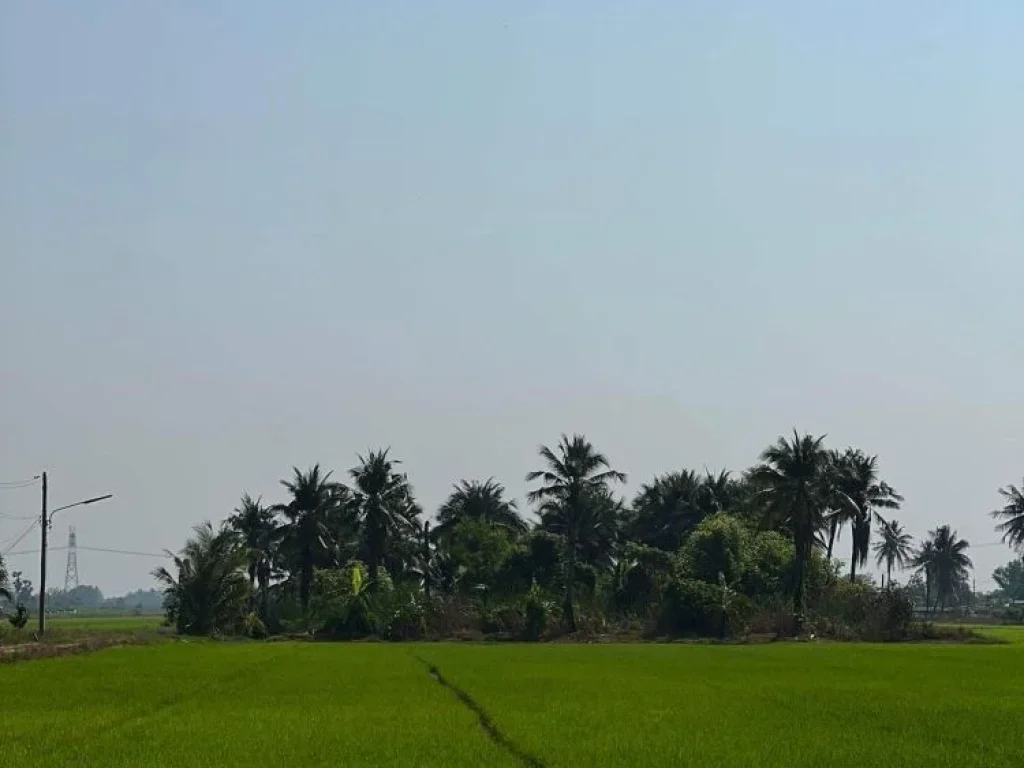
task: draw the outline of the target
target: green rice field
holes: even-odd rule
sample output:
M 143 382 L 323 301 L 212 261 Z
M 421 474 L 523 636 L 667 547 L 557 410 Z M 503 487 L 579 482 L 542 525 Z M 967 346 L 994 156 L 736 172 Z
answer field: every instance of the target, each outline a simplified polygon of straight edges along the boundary
M 531 766 L 885 766 L 1020 766 L 1024 747 L 1024 643 L 961 645 L 772 644 L 756 646 L 670 645 L 605 645 L 236 643 L 203 641 L 114 648 L 90 654 L 0 665 L 3 729 L 0 735 L 0 766 Z M 991 628 L 1014 639 L 1024 639 L 1020 629 Z

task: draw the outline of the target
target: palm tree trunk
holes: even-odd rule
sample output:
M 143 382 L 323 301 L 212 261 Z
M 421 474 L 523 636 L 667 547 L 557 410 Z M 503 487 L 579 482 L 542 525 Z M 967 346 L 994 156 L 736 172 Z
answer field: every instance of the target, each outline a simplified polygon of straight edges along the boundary
M 576 559 L 576 548 L 575 541 L 569 542 L 569 550 L 567 560 L 567 575 L 564 610 L 565 617 L 566 615 L 568 629 L 570 633 L 574 633 L 577 629 L 574 606 L 574 590 Z
M 851 560 L 850 575 L 850 582 L 854 583 L 856 579 L 856 551 L 855 551 Z
M 796 581 L 794 589 L 793 606 L 793 637 L 799 636 L 803 632 L 804 616 L 804 602 L 806 559 L 806 547 L 801 538 L 797 537 L 795 545 L 796 575 Z
M 308 630 L 310 618 L 309 613 L 309 608 L 313 576 L 313 555 L 311 547 L 307 546 L 303 548 L 300 577 L 300 600 L 303 616 Z
M 260 591 L 261 617 L 266 628 L 269 620 L 269 568 L 268 564 L 265 560 L 260 563 L 258 577 Z
M 890 559 L 887 564 L 887 575 L 886 582 L 891 589 L 892 584 L 892 580 L 891 573 L 893 564 Z
M 429 599 L 431 591 L 430 578 L 430 549 L 429 545 L 430 529 L 430 521 L 425 521 L 423 527 L 422 559 L 423 567 L 423 584 L 425 597 Z
M 834 544 L 838 530 L 838 522 L 834 517 L 829 526 L 829 538 L 827 548 L 826 560 L 830 561 L 832 557 Z
M 258 563 L 259 561 L 253 560 L 248 567 L 248 571 L 250 586 L 249 611 L 255 610 L 256 600 L 257 575 Z

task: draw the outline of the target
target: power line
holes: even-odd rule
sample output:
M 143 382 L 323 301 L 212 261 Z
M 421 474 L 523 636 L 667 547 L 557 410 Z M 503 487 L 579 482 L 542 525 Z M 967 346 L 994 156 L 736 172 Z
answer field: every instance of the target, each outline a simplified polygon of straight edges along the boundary
M 152 557 L 168 559 L 173 557 L 166 553 L 153 553 L 125 550 L 101 548 L 82 546 L 78 546 L 78 549 L 82 550 L 106 553 L 137 556 Z
M 39 482 L 38 478 L 33 478 L 19 481 L 10 481 L 0 482 L 0 490 L 11 490 L 28 487 L 35 485 Z
M 13 549 L 19 543 L 33 530 L 35 526 L 39 524 L 39 521 L 34 521 L 10 544 L 3 554 L 6 555 L 10 554 Z
M 0 519 L 13 520 L 33 520 L 37 518 L 37 515 L 30 515 L 18 516 L 12 515 L 8 513 L 0 513 Z
M 91 547 L 78 545 L 76 549 L 80 550 L 123 555 L 148 557 L 165 559 L 169 559 L 173 557 L 172 555 L 147 552 Z M 4 553 L 12 556 L 16 556 L 36 554 L 40 553 L 41 549 L 33 549 L 29 550 L 20 550 L 16 552 L 10 552 Z M 48 551 L 66 551 L 68 547 L 62 546 L 60 547 L 48 547 Z

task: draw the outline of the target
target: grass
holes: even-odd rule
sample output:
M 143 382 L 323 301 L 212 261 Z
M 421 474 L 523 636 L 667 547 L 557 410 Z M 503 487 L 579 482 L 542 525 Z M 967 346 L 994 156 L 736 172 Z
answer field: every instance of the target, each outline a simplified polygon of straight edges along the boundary
M 143 638 L 157 635 L 164 620 L 161 616 L 133 616 L 111 615 L 109 616 L 70 616 L 48 617 L 45 638 L 46 643 L 52 645 L 105 638 L 111 642 L 130 637 Z M 19 630 L 14 628 L 6 619 L 0 621 L 0 646 L 7 646 L 33 642 L 37 627 L 37 619 L 33 616 L 25 627 Z
M 512 766 L 530 764 L 537 766 L 857 766 L 1018 766 L 1024 749 L 1024 734 L 1018 726 L 1024 713 L 1024 645 L 958 645 L 774 644 L 757 646 L 648 645 L 527 645 L 236 643 L 201 642 L 112 649 L 88 655 L 0 666 L 0 691 L 4 691 L 4 736 L 0 740 L 0 766 L 249 766 L 256 764 L 303 766 Z M 427 671 L 432 665 L 455 690 L 442 686 Z M 489 737 L 478 723 L 482 716 L 497 731 Z
M 55 630 L 73 630 L 110 632 L 125 631 L 133 632 L 137 631 L 156 630 L 163 624 L 165 618 L 161 615 L 143 615 L 137 616 L 111 615 L 109 616 L 64 616 L 48 618 L 47 623 L 48 627 Z
M 274 644 L 201 642 L 111 649 L 93 654 L 0 666 L 0 687 L 4 700 L 3 736 L 0 740 L 0 766 L 161 766 L 165 768 L 271 765 L 290 766 L 516 766 L 515 762 L 482 735 L 475 716 L 429 676 L 423 666 L 401 647 L 376 645 Z
M 910 766 L 1019 766 L 1024 740 L 1019 724 L 1024 712 L 1020 681 L 1024 668 L 1024 649 L 1010 646 L 781 644 L 762 646 L 548 646 L 437 648 L 426 655 L 453 683 L 467 690 L 525 750 L 544 755 L 547 766 L 593 765 L 610 766 Z
M 1024 626 L 1020 625 L 1009 625 L 1005 626 L 997 625 L 962 625 L 971 629 L 981 636 L 987 638 L 1010 644 L 1024 644 Z

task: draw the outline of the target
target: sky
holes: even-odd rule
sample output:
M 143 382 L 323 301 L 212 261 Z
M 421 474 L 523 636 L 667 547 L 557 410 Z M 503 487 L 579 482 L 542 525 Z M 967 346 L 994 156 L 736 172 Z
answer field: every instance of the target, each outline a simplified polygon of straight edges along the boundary
M 318 461 L 343 476 L 370 447 L 391 446 L 430 512 L 458 479 L 496 477 L 520 500 L 540 446 L 581 431 L 628 476 L 627 496 L 656 474 L 686 467 L 743 470 L 770 443 L 795 428 L 878 455 L 883 476 L 907 498 L 899 517 L 916 537 L 946 522 L 975 545 L 999 541 L 987 512 L 999 505 L 998 488 L 1024 477 L 1024 216 L 1024 51 L 1019 44 L 1024 6 L 1011 0 L 882 2 L 595 2 L 153 2 L 5 3 L 0 19 L 0 482 L 49 473 L 51 507 L 110 492 L 113 500 L 58 514 L 51 536 L 62 546 L 73 523 L 81 546 L 149 553 L 179 548 L 196 522 L 228 516 L 243 492 L 282 501 L 279 479 Z M 158 558 L 80 550 L 79 577 L 112 595 L 149 584 Z M 39 488 L 0 490 L 0 553 L 26 529 L 39 508 Z M 979 590 L 1013 553 L 999 545 L 973 549 Z M 38 554 L 8 559 L 38 585 Z M 64 552 L 56 550 L 48 568 L 50 583 L 63 584 Z M 38 548 L 36 528 L 12 552 Z

